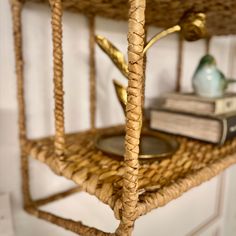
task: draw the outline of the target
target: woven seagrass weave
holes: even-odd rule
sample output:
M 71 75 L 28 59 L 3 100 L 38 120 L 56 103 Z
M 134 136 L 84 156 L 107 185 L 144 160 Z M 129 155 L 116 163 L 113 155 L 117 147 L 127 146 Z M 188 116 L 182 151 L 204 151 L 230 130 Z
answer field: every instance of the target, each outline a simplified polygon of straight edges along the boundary
M 236 34 L 236 1 L 232 0 L 189 0 L 185 1 L 179 0 L 146 0 L 146 24 L 153 25 L 164 28 L 169 27 L 178 23 L 183 14 L 189 11 L 194 12 L 203 12 L 207 14 L 207 20 L 208 30 L 210 35 L 221 35 Z M 111 0 L 107 1 L 103 0 L 63 0 L 63 6 L 65 10 L 101 16 L 119 20 L 128 20 L 128 0 Z M 26 0 L 24 1 L 41 2 L 48 3 L 48 0 Z
M 124 130 L 124 127 L 112 127 L 98 130 L 96 134 L 91 131 L 81 133 L 69 134 L 66 137 L 67 143 L 65 160 L 59 162 L 54 152 L 54 138 L 50 137 L 39 140 L 31 141 L 26 145 L 28 154 L 38 160 L 45 163 L 56 173 L 74 181 L 85 191 L 96 196 L 103 202 L 109 205 L 115 212 L 116 218 L 120 219 L 121 202 L 120 201 L 122 191 L 123 177 L 125 171 L 123 162 L 113 159 L 99 150 L 95 147 L 96 135 L 103 134 L 113 134 Z M 181 137 L 176 137 L 180 143 L 180 149 L 173 155 L 159 161 L 143 162 L 140 167 L 138 177 L 138 183 L 139 202 L 135 218 L 146 213 L 150 210 L 157 199 L 158 194 L 163 193 L 163 189 L 170 187 L 174 182 L 178 187 L 178 181 L 180 181 L 188 176 L 190 177 L 200 172 L 209 165 L 212 165 L 218 161 L 222 161 L 227 157 L 236 152 L 236 139 L 229 141 L 223 146 L 218 146 Z M 177 192 L 173 195 L 169 192 L 168 201 L 163 199 L 156 207 L 167 204 L 167 202 L 176 197 Z M 154 135 L 158 133 L 154 131 L 146 131 Z M 236 162 L 236 155 L 231 161 Z

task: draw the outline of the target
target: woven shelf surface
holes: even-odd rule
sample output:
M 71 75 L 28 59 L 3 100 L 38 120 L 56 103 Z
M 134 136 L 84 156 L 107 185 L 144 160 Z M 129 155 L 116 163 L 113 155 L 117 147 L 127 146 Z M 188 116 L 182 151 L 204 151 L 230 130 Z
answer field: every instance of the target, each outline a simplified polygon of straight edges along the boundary
M 159 161 L 140 163 L 139 180 L 139 202 L 137 208 L 137 214 L 134 218 L 138 217 L 157 207 L 164 205 L 171 200 L 179 196 L 184 192 L 193 187 L 211 178 L 230 165 L 236 162 L 236 155 L 232 155 L 236 150 L 236 139 L 229 141 L 221 147 L 181 137 L 176 137 L 180 143 L 180 149 L 171 157 Z M 67 145 L 66 154 L 67 157 L 65 161 L 60 161 L 55 157 L 54 152 L 53 138 L 50 137 L 32 141 L 28 141 L 26 147 L 28 154 L 33 157 L 45 163 L 56 173 L 74 181 L 85 191 L 95 196 L 103 202 L 107 204 L 114 210 L 116 218 L 120 218 L 119 212 L 122 206 L 121 202 L 122 178 L 124 171 L 123 162 L 115 160 L 98 150 L 95 146 L 96 134 L 106 134 L 123 131 L 123 127 L 119 126 L 105 129 L 101 129 L 95 132 L 89 131 L 80 133 L 70 134 L 66 136 Z
M 203 12 L 207 14 L 207 27 L 210 35 L 221 35 L 236 34 L 236 1 L 232 0 L 190 0 L 186 1 L 178 0 L 147 0 L 146 15 L 146 24 L 153 25 L 164 28 L 169 27 L 178 23 L 183 14 L 189 11 L 196 12 Z M 65 11 L 66 10 L 87 14 L 92 14 L 119 20 L 127 20 L 128 16 L 128 0 L 112 0 L 108 1 L 102 0 L 62 0 Z M 48 0 L 21 0 L 24 1 L 41 2 L 48 3 Z

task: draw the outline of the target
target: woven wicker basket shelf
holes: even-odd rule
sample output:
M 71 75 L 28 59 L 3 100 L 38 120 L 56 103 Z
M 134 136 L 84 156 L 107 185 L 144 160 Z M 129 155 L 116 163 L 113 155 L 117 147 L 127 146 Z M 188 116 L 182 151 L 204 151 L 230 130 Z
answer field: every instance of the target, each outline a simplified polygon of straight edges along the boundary
M 144 214 L 154 208 L 162 206 L 171 200 L 177 197 L 189 189 L 213 177 L 228 166 L 236 162 L 236 155 L 232 155 L 236 150 L 236 139 L 230 141 L 220 147 L 216 147 L 213 145 L 180 137 L 176 137 L 180 143 L 180 148 L 174 155 L 159 161 L 141 163 L 139 171 L 139 201 L 137 207 L 137 214 L 134 219 Z M 96 134 L 106 134 L 123 131 L 123 127 L 111 127 L 113 128 L 99 129 L 96 133 L 89 131 L 80 133 L 70 134 L 66 136 L 67 143 L 65 160 L 61 161 L 54 155 L 54 146 L 53 137 L 44 138 L 39 140 L 29 141 L 26 146 L 27 153 L 34 158 L 45 163 L 56 173 L 72 180 L 81 187 L 81 189 L 95 196 L 104 203 L 109 205 L 114 211 L 117 219 L 121 219 L 119 213 L 122 207 L 121 200 L 121 196 L 123 177 L 124 172 L 123 163 L 115 160 L 98 150 L 95 146 Z M 196 184 L 183 187 L 182 183 L 190 180 Z M 207 172 L 207 175 L 203 174 Z
M 206 12 L 208 20 L 208 31 L 210 35 L 219 35 L 236 34 L 236 2 L 233 0 L 221 1 L 223 0 L 190 0 L 186 1 L 176 0 L 146 0 L 146 24 L 153 25 L 165 28 L 177 24 L 184 13 L 188 11 L 197 12 Z M 112 0 L 108 1 L 100 0 L 63 0 L 63 6 L 65 10 L 87 14 L 91 14 L 118 20 L 128 20 L 128 0 Z M 43 2 L 48 4 L 49 0 L 23 0 L 21 1 Z
M 140 162 L 138 158 L 139 154 L 140 135 L 142 130 L 144 97 L 146 60 L 144 55 L 145 49 L 147 25 L 156 25 L 163 28 L 175 25 L 187 11 L 206 13 L 206 24 L 209 35 L 221 35 L 236 34 L 236 0 L 191 0 L 187 1 L 175 0 L 88 0 L 31 0 L 35 2 L 50 3 L 53 50 L 53 54 L 54 116 L 55 132 L 54 136 L 36 140 L 28 139 L 24 85 L 24 69 L 22 23 L 22 11 L 24 4 L 27 0 L 11 0 L 17 83 L 17 96 L 19 111 L 19 136 L 21 151 L 22 192 L 24 209 L 31 214 L 83 236 L 109 235 L 116 236 L 130 236 L 134 227 L 135 220 L 153 209 L 163 206 L 188 190 L 210 179 L 232 164 L 236 163 L 236 139 L 230 140 L 222 146 L 218 146 L 181 137 L 176 137 L 180 144 L 178 151 L 173 155 L 161 160 L 152 162 Z M 127 75 L 128 79 L 126 111 L 126 125 L 100 129 L 96 128 L 96 88 L 95 33 L 95 15 L 111 18 L 117 20 L 128 20 L 128 39 L 127 48 L 128 60 Z M 80 133 L 66 134 L 64 118 L 63 59 L 63 22 L 62 17 L 64 9 L 80 12 L 87 15 L 89 30 L 89 78 L 90 130 Z M 114 233 L 107 233 L 92 227 L 42 211 L 39 206 L 67 196 L 82 190 L 95 196 L 104 203 L 110 206 L 120 223 L 118 227 Z M 43 162 L 57 174 L 73 180 L 79 187 L 41 199 L 34 200 L 31 195 L 30 186 L 29 163 L 29 156 Z M 113 159 L 96 148 L 95 143 L 97 135 L 118 132 L 124 132 L 125 129 L 125 147 L 124 160 L 120 161 Z M 181 76 L 183 45 L 183 37 L 179 37 L 178 50 L 178 60 L 176 86 L 178 92 L 181 87 Z M 205 23 L 195 20 L 189 32 L 193 33 L 205 31 Z M 209 53 L 210 39 L 206 39 L 206 52 Z M 205 38 L 208 34 L 198 34 Z M 145 128 L 145 132 L 155 132 Z

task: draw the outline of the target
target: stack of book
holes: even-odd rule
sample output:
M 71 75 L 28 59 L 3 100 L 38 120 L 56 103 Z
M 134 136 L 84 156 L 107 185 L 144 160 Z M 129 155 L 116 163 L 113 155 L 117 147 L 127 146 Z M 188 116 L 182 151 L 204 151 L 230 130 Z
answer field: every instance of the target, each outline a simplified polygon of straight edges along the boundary
M 203 98 L 190 93 L 172 93 L 165 96 L 164 105 L 159 109 L 155 109 L 151 110 L 150 124 L 151 128 L 161 131 L 169 133 L 188 137 L 213 143 L 223 144 L 227 140 L 236 136 L 236 94 L 231 93 L 219 98 Z

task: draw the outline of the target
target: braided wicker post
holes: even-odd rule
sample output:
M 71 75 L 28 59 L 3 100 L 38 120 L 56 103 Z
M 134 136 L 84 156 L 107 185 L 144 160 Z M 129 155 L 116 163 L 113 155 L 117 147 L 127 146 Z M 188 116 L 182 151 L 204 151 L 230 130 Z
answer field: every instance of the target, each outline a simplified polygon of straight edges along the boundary
M 31 203 L 31 199 L 29 187 L 29 177 L 28 162 L 28 158 L 25 150 L 26 136 L 26 121 L 25 108 L 24 85 L 24 68 L 23 64 L 22 41 L 22 26 L 21 22 L 22 10 L 22 2 L 15 0 L 11 0 L 11 8 L 13 24 L 14 47 L 15 57 L 15 63 L 17 83 L 17 90 L 18 112 L 19 138 L 20 142 L 21 154 L 21 163 L 22 183 L 23 203 L 25 207 Z
M 94 16 L 89 16 L 89 45 L 90 53 L 89 57 L 90 69 L 90 75 L 89 73 L 90 79 L 89 77 L 90 83 L 90 123 L 91 129 L 94 129 L 95 127 L 96 109 L 96 82 L 95 77 L 96 73 L 95 62 L 95 20 Z
M 53 54 L 53 67 L 54 79 L 53 77 L 54 83 L 54 92 L 55 106 L 54 110 L 55 118 L 55 153 L 61 161 L 64 159 L 65 141 L 64 115 L 64 102 L 63 95 L 64 97 L 63 84 L 63 62 L 62 39 L 62 5 L 61 0 L 52 0 L 50 1 L 52 12 L 52 17 L 51 22 L 52 26 Z
M 118 235 L 131 235 L 134 225 L 134 216 L 135 216 L 138 199 L 138 182 L 139 162 L 138 160 L 140 137 L 142 122 L 142 94 L 144 79 L 143 51 L 145 34 L 145 14 L 146 0 L 129 0 L 130 5 L 129 12 L 129 18 L 128 47 L 129 77 L 127 93 L 128 91 L 128 99 L 126 109 L 126 126 L 125 149 L 125 172 L 123 180 L 122 207 L 121 223 L 117 230 Z

